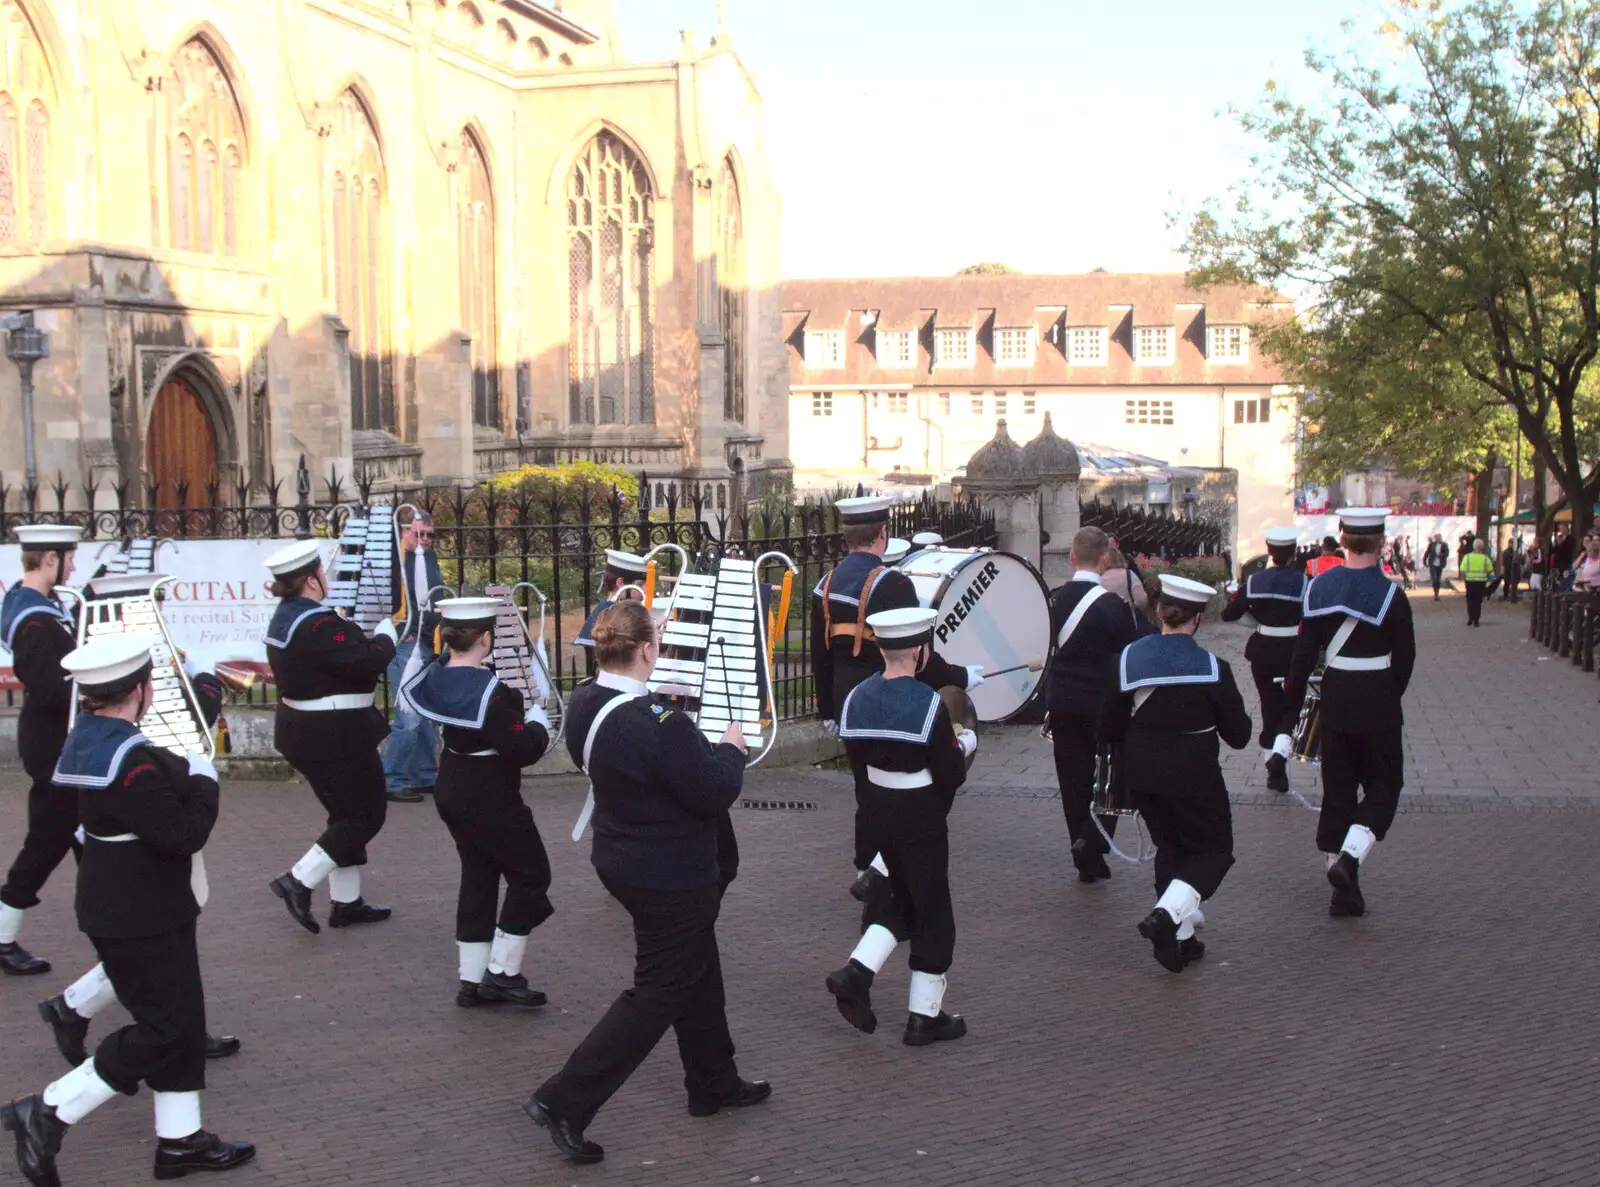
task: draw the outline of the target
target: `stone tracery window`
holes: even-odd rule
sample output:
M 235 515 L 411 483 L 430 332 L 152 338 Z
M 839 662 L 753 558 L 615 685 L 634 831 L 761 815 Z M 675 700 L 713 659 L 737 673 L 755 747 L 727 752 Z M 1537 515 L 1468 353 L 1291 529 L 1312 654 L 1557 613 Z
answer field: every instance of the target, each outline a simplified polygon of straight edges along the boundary
M 643 165 L 617 135 L 603 130 L 586 146 L 576 162 L 568 186 L 569 258 L 569 414 L 573 424 L 654 423 L 653 330 L 653 197 Z
M 351 429 L 395 431 L 397 424 L 392 363 L 389 353 L 389 308 L 386 261 L 387 242 L 384 170 L 378 136 L 371 114 L 355 92 L 347 89 L 339 96 L 336 106 L 331 150 L 334 252 L 335 308 L 348 330 L 351 376 Z
M 236 256 L 241 246 L 241 171 L 247 158 L 244 123 L 238 100 L 215 53 L 201 38 L 194 38 L 178 50 L 163 88 L 167 111 L 168 191 L 169 231 L 171 246 L 198 252 Z
M 16 0 L 0 0 L 0 243 L 39 242 L 50 237 L 54 223 L 52 206 L 51 111 L 54 105 L 54 89 L 41 42 Z
M 461 312 L 462 325 L 471 338 L 474 424 L 497 428 L 502 424 L 498 380 L 498 327 L 496 297 L 496 250 L 494 204 L 487 161 L 481 145 L 470 131 L 463 131 L 459 140 L 456 179 L 456 205 Z
M 724 158 L 715 191 L 715 277 L 719 326 L 726 346 L 724 373 L 724 419 L 743 424 L 746 416 L 744 363 L 745 359 L 745 308 L 746 294 L 744 237 L 741 194 L 731 158 Z

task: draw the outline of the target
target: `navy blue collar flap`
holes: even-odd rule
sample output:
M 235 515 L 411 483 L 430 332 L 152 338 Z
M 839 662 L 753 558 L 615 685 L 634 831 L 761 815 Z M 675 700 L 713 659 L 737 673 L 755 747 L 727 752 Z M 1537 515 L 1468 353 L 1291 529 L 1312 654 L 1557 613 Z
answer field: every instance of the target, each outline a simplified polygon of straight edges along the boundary
M 129 751 L 140 744 L 152 744 L 134 724 L 119 718 L 90 714 L 79 715 L 64 744 L 53 777 L 53 782 L 71 788 L 105 789 L 114 782 Z
M 70 624 L 70 618 L 57 601 L 19 582 L 6 592 L 0 604 L 0 634 L 8 650 L 12 648 L 14 635 L 19 624 L 28 617 L 38 614 L 47 614 Z
M 1335 614 L 1346 614 L 1373 625 L 1381 625 L 1395 595 L 1396 587 L 1377 567 L 1354 569 L 1340 565 L 1315 578 L 1307 588 L 1304 597 L 1304 616 L 1309 618 Z
M 1185 633 L 1144 637 L 1124 649 L 1119 664 L 1119 680 L 1121 691 L 1130 692 L 1140 688 L 1180 685 L 1215 683 L 1221 679 L 1217 658 L 1197 644 L 1192 636 Z
M 911 677 L 888 679 L 878 672 L 861 683 L 849 694 L 841 711 L 839 738 L 854 740 L 869 739 L 926 744 L 941 701 L 932 689 Z
M 600 614 L 614 603 L 608 599 L 601 599 L 587 617 L 574 640 L 574 645 L 589 647 L 593 647 L 593 628 Z
M 828 583 L 827 595 L 830 601 L 836 601 L 854 606 L 859 606 L 861 592 L 870 573 L 883 565 L 882 559 L 871 552 L 851 552 L 833 569 L 830 577 L 825 579 Z M 821 582 L 812 592 L 820 595 Z
M 1274 566 L 1251 575 L 1246 584 L 1246 597 L 1300 602 L 1305 594 L 1306 577 L 1300 570 L 1284 567 Z
M 333 608 L 308 598 L 296 597 L 281 600 L 269 624 L 265 640 L 268 645 L 283 649 L 287 648 L 296 630 L 305 619 L 322 612 L 333 613 Z
M 482 727 L 490 700 L 499 680 L 493 671 L 484 667 L 451 666 L 441 659 L 427 664 L 402 690 L 402 696 L 419 714 L 440 724 L 478 730 Z

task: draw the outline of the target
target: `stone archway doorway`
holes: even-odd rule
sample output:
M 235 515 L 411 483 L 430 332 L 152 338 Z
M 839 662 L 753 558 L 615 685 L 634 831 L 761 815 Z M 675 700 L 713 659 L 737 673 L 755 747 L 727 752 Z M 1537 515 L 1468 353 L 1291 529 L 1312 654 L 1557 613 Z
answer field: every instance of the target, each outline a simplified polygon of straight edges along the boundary
M 154 507 L 166 509 L 197 508 L 208 506 L 210 499 L 207 483 L 219 482 L 217 433 L 203 399 L 191 382 L 180 375 L 173 375 L 162 385 L 151 410 L 145 452 L 147 482 L 155 487 Z

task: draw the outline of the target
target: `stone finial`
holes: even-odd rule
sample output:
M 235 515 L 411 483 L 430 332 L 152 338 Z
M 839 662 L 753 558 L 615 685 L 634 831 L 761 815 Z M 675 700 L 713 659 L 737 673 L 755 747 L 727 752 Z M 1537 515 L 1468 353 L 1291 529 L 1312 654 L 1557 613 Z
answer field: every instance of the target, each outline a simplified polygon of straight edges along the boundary
M 1028 468 L 1043 479 L 1064 480 L 1077 480 L 1081 473 L 1081 461 L 1075 445 L 1055 432 L 1050 412 L 1046 410 L 1040 433 L 1021 450 Z
M 1010 436 L 1005 418 L 998 420 L 995 436 L 973 454 L 966 466 L 966 478 L 973 481 L 999 483 L 1025 483 L 1036 477 L 1022 449 Z

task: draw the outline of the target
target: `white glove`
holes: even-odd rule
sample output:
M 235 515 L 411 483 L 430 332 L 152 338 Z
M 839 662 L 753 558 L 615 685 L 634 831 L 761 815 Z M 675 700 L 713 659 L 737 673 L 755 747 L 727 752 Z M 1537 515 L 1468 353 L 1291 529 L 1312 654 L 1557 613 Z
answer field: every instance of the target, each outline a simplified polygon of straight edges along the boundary
M 527 707 L 524 714 L 524 723 L 536 723 L 545 729 L 548 734 L 551 729 L 551 723 L 546 710 L 535 702 L 531 702 Z
M 830 737 L 838 737 L 838 724 L 836 720 L 828 719 L 823 721 L 823 728 Z
M 956 739 L 964 755 L 970 755 L 975 754 L 978 748 L 978 738 L 975 732 L 969 729 L 962 728 L 956 731 Z
M 983 665 L 979 664 L 964 665 L 967 673 L 967 690 L 975 689 L 985 682 L 983 675 Z
M 394 644 L 398 644 L 398 632 L 391 618 L 383 618 L 374 629 L 372 637 L 375 639 L 380 636 L 386 637 Z
M 200 669 L 196 666 L 188 655 L 184 654 L 182 657 L 182 668 L 186 676 L 192 680 L 200 673 Z
M 1226 592 L 1231 596 L 1237 593 L 1240 587 L 1239 581 L 1230 581 L 1226 588 Z
M 216 782 L 220 782 L 213 762 L 202 755 L 187 755 L 188 772 L 192 776 L 202 776 Z

